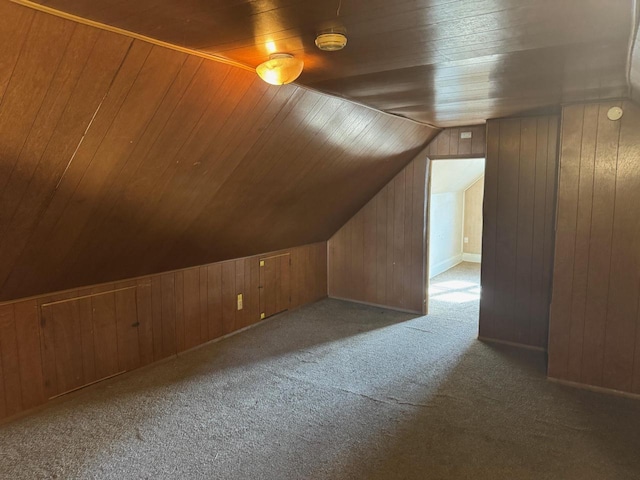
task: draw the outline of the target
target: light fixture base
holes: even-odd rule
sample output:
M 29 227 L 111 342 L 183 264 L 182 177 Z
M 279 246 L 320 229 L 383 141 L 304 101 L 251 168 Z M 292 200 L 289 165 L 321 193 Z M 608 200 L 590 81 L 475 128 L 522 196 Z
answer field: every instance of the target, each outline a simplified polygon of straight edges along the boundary
M 337 32 L 327 32 L 325 33 L 321 33 L 316 37 L 315 43 L 318 48 L 323 51 L 337 51 L 341 50 L 346 46 L 347 42 L 347 37 L 343 33 Z

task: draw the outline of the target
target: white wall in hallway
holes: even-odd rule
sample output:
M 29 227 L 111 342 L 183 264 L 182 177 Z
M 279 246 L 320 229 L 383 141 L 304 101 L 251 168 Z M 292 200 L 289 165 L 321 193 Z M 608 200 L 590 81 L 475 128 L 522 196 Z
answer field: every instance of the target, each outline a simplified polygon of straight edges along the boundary
M 430 241 L 429 246 L 430 252 L 429 279 L 462 262 L 463 252 L 463 225 L 464 191 L 451 192 L 432 194 L 430 205 Z

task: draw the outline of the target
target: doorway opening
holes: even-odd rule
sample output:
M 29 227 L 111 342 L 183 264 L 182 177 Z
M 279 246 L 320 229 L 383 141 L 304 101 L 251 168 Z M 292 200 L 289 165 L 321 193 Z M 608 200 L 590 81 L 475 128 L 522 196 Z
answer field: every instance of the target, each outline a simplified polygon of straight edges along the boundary
M 428 304 L 430 313 L 450 313 L 462 309 L 478 309 L 480 297 L 480 276 L 482 244 L 482 220 L 485 160 L 481 158 L 452 160 L 453 159 L 431 160 L 428 188 L 428 244 L 427 267 L 428 276 L 427 289 Z

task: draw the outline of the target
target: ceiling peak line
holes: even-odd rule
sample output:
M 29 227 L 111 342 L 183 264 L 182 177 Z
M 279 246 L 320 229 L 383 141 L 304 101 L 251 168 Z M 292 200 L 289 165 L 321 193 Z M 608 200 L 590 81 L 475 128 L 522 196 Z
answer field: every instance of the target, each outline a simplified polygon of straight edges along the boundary
M 247 65 L 219 56 L 181 46 L 117 27 L 85 18 L 59 10 L 28 0 L 9 0 L 22 6 L 78 23 L 143 41 L 151 44 L 214 61 L 243 69 L 247 71 L 255 72 L 255 69 Z
M 255 68 L 220 56 L 162 41 L 158 39 L 106 24 L 75 15 L 28 0 L 9 0 L 13 3 L 67 20 L 125 36 L 155 45 L 231 66 L 255 73 Z M 294 82 L 292 85 L 326 96 L 340 99 L 395 118 L 400 119 L 416 124 L 438 130 L 442 130 L 442 128 L 429 123 L 412 119 L 404 116 L 391 113 L 354 100 L 350 98 L 325 92 L 309 86 Z
M 337 98 L 348 102 L 391 117 L 402 120 L 422 126 L 441 131 L 445 129 L 445 127 L 439 127 L 430 123 L 413 119 L 411 118 L 396 114 L 383 110 L 375 108 L 367 104 L 358 101 L 351 98 L 323 91 L 311 86 L 296 83 L 292 83 L 297 87 L 303 89 L 325 96 L 333 98 Z

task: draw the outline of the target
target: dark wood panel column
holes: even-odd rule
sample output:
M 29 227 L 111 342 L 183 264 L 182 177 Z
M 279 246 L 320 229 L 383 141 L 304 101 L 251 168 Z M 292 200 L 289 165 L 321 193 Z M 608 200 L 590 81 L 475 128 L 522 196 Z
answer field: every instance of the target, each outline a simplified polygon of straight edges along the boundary
M 493 120 L 487 123 L 487 155 L 486 159 L 482 265 L 482 290 L 479 337 L 541 348 L 546 348 L 550 297 L 553 244 L 553 221 L 556 186 L 558 127 L 558 116 L 535 117 Z

